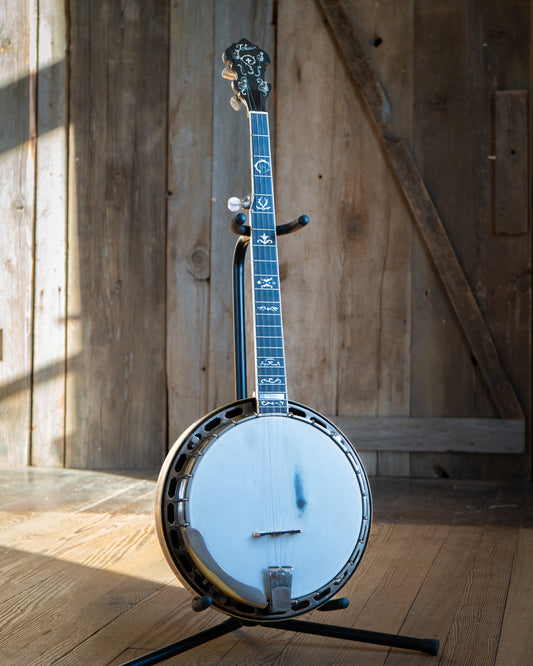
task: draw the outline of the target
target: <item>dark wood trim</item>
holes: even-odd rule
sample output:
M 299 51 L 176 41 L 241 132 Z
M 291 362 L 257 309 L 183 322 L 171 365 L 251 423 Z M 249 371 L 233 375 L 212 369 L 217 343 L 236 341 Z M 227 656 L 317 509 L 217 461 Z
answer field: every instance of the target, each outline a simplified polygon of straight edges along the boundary
M 515 420 L 482 418 L 409 417 L 331 416 L 331 420 L 341 429 L 360 451 L 393 451 L 417 453 L 426 452 L 496 453 L 521 454 L 525 449 L 525 421 L 520 419 Z

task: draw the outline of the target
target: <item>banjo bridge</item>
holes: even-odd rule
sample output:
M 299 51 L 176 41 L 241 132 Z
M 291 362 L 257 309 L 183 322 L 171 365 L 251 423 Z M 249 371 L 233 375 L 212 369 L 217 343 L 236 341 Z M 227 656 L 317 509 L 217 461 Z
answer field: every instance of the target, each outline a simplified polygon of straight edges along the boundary
M 277 530 L 273 531 L 255 532 L 252 533 L 252 537 L 257 538 L 265 536 L 277 537 L 278 536 L 285 535 L 298 534 L 303 531 L 300 529 L 294 529 L 290 530 Z

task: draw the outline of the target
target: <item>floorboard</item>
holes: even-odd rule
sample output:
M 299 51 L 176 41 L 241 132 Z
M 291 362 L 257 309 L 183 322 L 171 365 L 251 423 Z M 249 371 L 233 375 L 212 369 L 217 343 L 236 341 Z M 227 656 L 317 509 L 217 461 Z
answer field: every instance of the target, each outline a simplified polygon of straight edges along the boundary
M 440 640 L 441 648 L 436 658 L 408 651 L 259 627 L 246 627 L 166 661 L 170 664 L 344 665 L 464 664 L 533 665 L 533 509 L 531 485 L 501 485 L 467 481 L 378 479 L 372 481 L 374 521 L 367 549 L 360 565 L 342 592 L 351 600 L 347 610 L 324 613 L 315 610 L 300 619 Z M 155 536 L 153 512 L 156 473 L 122 473 L 24 468 L 0 470 L 0 663 L 7 666 L 84 666 L 117 665 L 220 622 L 225 618 L 213 611 L 196 614 L 190 609 L 190 596 L 167 566 Z

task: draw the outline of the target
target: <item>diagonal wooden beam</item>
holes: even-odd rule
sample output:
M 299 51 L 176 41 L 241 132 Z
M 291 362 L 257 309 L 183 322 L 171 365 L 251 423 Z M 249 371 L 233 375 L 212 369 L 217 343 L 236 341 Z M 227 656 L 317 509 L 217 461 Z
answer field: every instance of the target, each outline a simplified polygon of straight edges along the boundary
M 318 0 L 328 22 L 363 102 L 367 109 L 374 127 L 382 141 L 386 156 L 410 208 L 415 222 L 438 274 L 445 292 L 457 316 L 472 352 L 478 363 L 500 416 L 509 419 L 524 419 L 524 414 L 515 392 L 501 364 L 498 353 L 491 335 L 444 227 L 406 142 L 393 134 L 388 124 L 388 105 L 384 91 L 362 46 L 351 18 L 342 0 Z

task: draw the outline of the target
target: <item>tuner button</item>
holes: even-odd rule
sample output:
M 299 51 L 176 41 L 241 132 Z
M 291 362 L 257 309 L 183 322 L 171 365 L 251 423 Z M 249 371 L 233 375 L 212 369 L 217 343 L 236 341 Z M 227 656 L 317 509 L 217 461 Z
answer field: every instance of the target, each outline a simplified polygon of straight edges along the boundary
M 241 107 L 242 104 L 240 100 L 235 96 L 234 96 L 230 99 L 230 103 L 233 109 L 237 111 L 239 111 Z
M 240 198 L 238 197 L 230 197 L 227 202 L 227 206 L 230 211 L 232 212 L 236 212 L 240 211 L 242 206 L 242 202 Z
M 241 199 L 241 198 L 235 196 L 228 199 L 227 204 L 228 209 L 232 212 L 237 212 L 243 209 L 250 209 L 251 199 L 250 195 L 247 195 Z
M 237 74 L 230 69 L 230 68 L 226 66 L 223 70 L 221 74 L 223 78 L 231 81 L 237 79 Z

